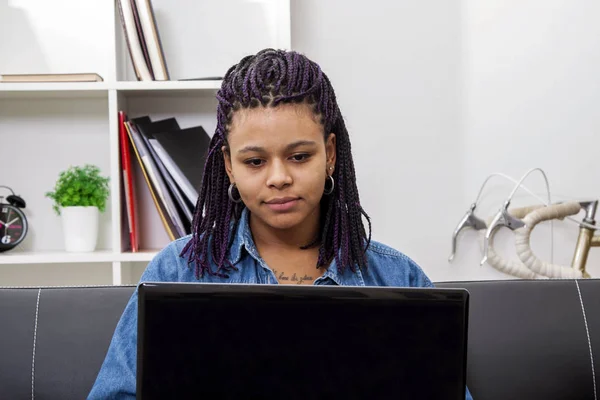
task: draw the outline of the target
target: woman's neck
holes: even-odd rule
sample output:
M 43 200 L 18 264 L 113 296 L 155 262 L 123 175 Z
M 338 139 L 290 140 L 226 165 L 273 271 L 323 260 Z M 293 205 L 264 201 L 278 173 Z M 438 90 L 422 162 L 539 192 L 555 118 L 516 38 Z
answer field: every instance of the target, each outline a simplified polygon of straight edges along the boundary
M 262 248 L 279 248 L 283 250 L 297 250 L 301 247 L 311 243 L 318 237 L 320 225 L 320 210 L 318 206 L 315 211 L 309 215 L 298 225 L 288 229 L 276 229 L 269 226 L 265 223 L 257 218 L 253 218 L 251 212 L 249 215 L 249 224 L 255 244 L 259 250 Z

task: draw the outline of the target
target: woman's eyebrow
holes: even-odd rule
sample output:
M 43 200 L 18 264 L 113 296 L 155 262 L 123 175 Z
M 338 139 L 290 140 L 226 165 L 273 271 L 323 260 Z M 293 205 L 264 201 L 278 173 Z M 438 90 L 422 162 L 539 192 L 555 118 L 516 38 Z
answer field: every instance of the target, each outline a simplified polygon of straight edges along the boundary
M 246 146 L 238 151 L 238 154 L 240 154 L 252 152 L 256 152 L 260 153 L 265 152 L 265 149 L 263 147 L 257 146 Z
M 290 151 L 302 146 L 316 146 L 317 143 L 315 141 L 305 140 L 300 140 L 289 144 L 285 148 L 286 152 Z M 238 151 L 238 154 L 242 154 L 252 152 L 264 153 L 267 151 L 263 147 L 257 146 L 246 146 Z

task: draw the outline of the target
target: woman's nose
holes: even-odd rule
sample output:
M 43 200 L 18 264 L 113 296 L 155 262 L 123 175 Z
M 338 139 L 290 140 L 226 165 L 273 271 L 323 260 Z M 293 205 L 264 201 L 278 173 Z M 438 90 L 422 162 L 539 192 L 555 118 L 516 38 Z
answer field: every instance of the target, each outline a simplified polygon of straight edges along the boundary
M 290 185 L 293 181 L 291 176 L 288 170 L 283 162 L 277 160 L 272 162 L 268 172 L 267 182 L 267 186 L 276 188 L 280 189 L 286 186 L 286 185 Z

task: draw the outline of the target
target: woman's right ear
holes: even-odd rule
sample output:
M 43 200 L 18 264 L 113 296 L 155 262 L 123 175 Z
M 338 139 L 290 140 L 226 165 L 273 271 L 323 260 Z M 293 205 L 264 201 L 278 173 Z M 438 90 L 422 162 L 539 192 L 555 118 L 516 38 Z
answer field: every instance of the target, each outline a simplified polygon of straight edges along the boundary
M 221 150 L 223 155 L 226 172 L 229 178 L 230 182 L 234 182 L 233 177 L 232 168 L 231 157 L 229 149 L 227 146 L 222 146 Z

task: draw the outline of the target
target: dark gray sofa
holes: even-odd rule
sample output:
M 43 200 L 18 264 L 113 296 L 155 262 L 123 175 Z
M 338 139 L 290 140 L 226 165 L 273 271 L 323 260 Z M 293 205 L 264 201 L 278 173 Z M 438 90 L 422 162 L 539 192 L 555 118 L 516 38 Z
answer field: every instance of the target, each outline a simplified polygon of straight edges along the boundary
M 594 400 L 596 395 L 594 371 L 600 370 L 596 355 L 600 352 L 600 280 L 564 280 L 455 282 L 437 283 L 438 287 L 465 287 L 471 294 L 469 322 L 468 385 L 476 400 L 513 399 L 561 399 Z M 30 288 L 0 288 L 0 399 L 84 399 L 90 390 L 103 360 L 117 322 L 135 286 L 116 287 Z

